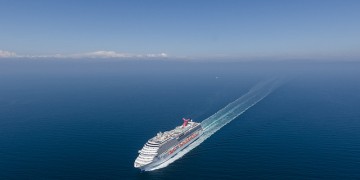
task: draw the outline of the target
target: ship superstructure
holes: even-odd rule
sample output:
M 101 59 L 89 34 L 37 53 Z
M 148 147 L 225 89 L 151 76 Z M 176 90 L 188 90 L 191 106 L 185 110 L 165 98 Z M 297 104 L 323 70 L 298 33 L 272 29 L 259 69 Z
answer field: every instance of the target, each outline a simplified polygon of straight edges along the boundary
M 190 119 L 183 118 L 183 124 L 170 131 L 160 132 L 154 137 L 148 140 L 145 144 L 141 150 L 139 150 L 139 154 L 134 163 L 134 167 L 143 170 L 147 170 L 157 166 L 165 162 L 175 155 L 199 137 L 200 137 L 203 131 L 200 123 L 194 122 Z

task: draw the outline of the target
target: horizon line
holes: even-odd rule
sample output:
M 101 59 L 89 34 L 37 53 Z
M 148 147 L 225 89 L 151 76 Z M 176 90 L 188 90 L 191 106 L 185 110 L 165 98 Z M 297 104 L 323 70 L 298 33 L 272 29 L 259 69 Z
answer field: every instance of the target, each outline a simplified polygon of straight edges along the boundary
M 0 59 L 45 59 L 49 58 L 60 59 L 94 59 L 133 60 L 137 59 L 139 60 L 144 59 L 161 60 L 170 59 L 168 60 L 199 61 L 260 61 L 264 60 L 271 61 L 286 61 L 309 60 L 319 60 L 323 61 L 328 60 L 339 60 L 339 58 L 343 59 L 342 61 L 346 60 L 355 61 L 360 61 L 360 55 L 352 55 L 344 54 L 330 55 L 318 54 L 300 55 L 296 54 L 292 55 L 288 54 L 270 55 L 261 54 L 257 55 L 245 55 L 239 56 L 222 54 L 218 55 L 196 56 L 169 56 L 168 53 L 160 52 L 162 53 L 133 54 L 135 53 L 123 53 L 110 50 L 101 50 L 82 53 L 63 54 L 57 53 L 58 54 L 37 55 L 19 54 L 12 51 L 0 50 Z

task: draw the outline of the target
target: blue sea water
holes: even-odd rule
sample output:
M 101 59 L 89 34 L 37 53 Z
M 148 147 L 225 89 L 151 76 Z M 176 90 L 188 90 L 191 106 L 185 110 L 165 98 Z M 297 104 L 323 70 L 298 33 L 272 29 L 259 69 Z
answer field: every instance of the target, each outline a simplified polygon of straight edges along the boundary
M 298 63 L 278 62 L 274 63 L 258 62 L 224 63 L 143 61 L 123 62 L 94 60 L 85 62 L 77 61 L 3 60 L 0 64 L 0 179 L 182 179 L 186 178 L 203 179 L 360 179 L 360 64 L 347 62 L 314 62 Z M 142 173 L 132 166 L 138 152 L 145 142 L 159 131 L 169 130 L 180 124 L 182 117 L 190 117 L 197 121 L 202 121 L 244 94 L 258 83 L 275 77 L 283 80 L 282 85 L 266 97 L 218 131 L 200 145 L 178 160 L 163 169 Z

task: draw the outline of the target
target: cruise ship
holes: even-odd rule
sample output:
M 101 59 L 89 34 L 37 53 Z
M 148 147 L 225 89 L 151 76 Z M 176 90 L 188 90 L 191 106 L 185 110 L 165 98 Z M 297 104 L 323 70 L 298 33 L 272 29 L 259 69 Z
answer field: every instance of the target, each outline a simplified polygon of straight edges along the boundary
M 170 131 L 160 132 L 154 137 L 148 140 L 145 144 L 141 150 L 139 150 L 139 154 L 134 163 L 134 167 L 143 170 L 149 170 L 153 168 L 162 164 L 170 159 L 183 149 L 189 145 L 202 135 L 203 131 L 200 123 L 194 122 L 190 119 L 183 118 L 183 124 Z

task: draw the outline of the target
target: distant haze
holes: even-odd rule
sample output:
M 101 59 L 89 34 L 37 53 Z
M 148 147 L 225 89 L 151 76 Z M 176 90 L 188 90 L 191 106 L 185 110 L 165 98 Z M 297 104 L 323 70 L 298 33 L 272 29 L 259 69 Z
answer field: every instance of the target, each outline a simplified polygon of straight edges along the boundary
M 27 1 L 13 0 L 1 2 L 0 11 L 0 58 L 119 58 L 140 58 L 144 59 L 159 58 L 188 59 L 303 59 L 339 59 L 343 58 L 356 59 L 360 57 L 360 1 L 354 0 L 337 0 L 315 1 L 311 0 L 293 1 L 276 0 L 272 1 L 222 1 L 218 0 L 210 1 L 191 1 L 187 0 L 179 1 L 105 1 L 101 0 L 87 1 Z

